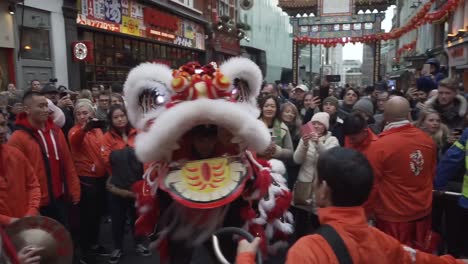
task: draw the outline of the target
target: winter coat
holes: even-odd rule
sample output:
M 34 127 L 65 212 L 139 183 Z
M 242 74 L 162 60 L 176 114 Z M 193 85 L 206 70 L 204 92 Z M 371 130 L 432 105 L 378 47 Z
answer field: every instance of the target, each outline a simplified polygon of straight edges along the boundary
M 406 264 L 420 264 L 424 263 L 439 264 L 462 264 L 463 260 L 457 260 L 449 255 L 437 256 L 416 250 L 403 245 L 394 238 L 386 234 L 375 228 L 368 225 L 366 216 L 362 207 L 329 207 L 325 208 L 320 208 L 318 212 L 319 220 L 322 225 L 331 225 L 342 239 L 353 263 Z M 289 250 L 287 256 L 286 264 L 296 264 L 300 263 L 315 264 L 339 264 L 337 257 L 329 243 L 320 235 L 313 234 L 300 238 Z M 255 257 L 253 253 L 246 252 L 238 255 L 236 261 L 239 264 L 255 264 Z
M 49 205 L 50 200 L 49 193 L 49 189 L 53 188 L 55 190 L 59 189 L 64 192 L 65 198 L 70 200 L 74 203 L 80 202 L 80 185 L 71 154 L 69 150 L 67 142 L 63 133 L 58 127 L 54 125 L 51 119 L 47 120 L 46 131 L 41 133 L 52 135 L 55 143 L 55 147 L 45 149 L 43 145 L 44 137 L 40 137 L 35 129 L 28 123 L 26 113 L 20 113 L 17 118 L 16 124 L 18 128 L 12 135 L 8 142 L 8 144 L 17 148 L 28 158 L 37 176 L 41 190 L 41 206 Z M 55 165 L 50 161 L 56 158 L 56 154 L 58 158 L 58 173 L 57 178 L 53 175 L 51 175 L 50 170 L 53 173 Z M 54 191 L 54 196 L 58 194 Z
M 101 152 L 101 156 L 108 172 L 111 174 L 112 172 L 109 158 L 112 151 L 119 150 L 123 149 L 128 146 L 134 148 L 135 140 L 137 133 L 137 129 L 131 129 L 128 134 L 128 142 L 125 142 L 120 134 L 116 133 L 113 129 L 111 129 L 105 133 L 103 138 Z
M 467 172 L 466 163 L 467 158 L 467 154 L 468 129 L 465 129 L 460 139 L 451 146 L 446 152 L 438 164 L 436 176 L 434 182 L 434 189 L 439 190 L 444 190 L 456 192 L 461 192 L 464 180 L 464 177 Z M 459 199 L 458 204 L 462 207 L 468 209 L 468 197 L 462 196 Z
M 294 160 L 296 163 L 301 165 L 297 181 L 302 182 L 309 182 L 311 183 L 315 181 L 317 176 L 317 168 L 316 168 L 319 155 L 329 149 L 335 147 L 339 147 L 339 143 L 336 137 L 332 136 L 331 132 L 326 132 L 328 133 L 320 138 L 318 143 L 314 143 L 310 141 L 308 147 L 305 146 L 303 140 L 301 139 L 297 148 L 294 154 Z M 309 211 L 313 211 L 315 206 L 313 200 L 309 208 L 302 208 Z
M 338 117 L 342 119 L 343 120 L 349 115 L 351 114 L 353 107 L 353 105 L 348 105 L 342 100 L 339 101 L 339 106 L 337 110 L 338 110 Z
M 41 196 L 39 183 L 36 175 L 30 163 L 27 159 L 25 155 L 15 148 L 6 144 L 2 144 L 0 147 L 0 166 L 3 166 L 0 170 L 0 225 L 5 226 L 10 224 L 11 218 L 21 218 L 27 216 L 33 216 L 38 214 L 40 200 Z
M 408 123 L 408 124 L 397 127 L 391 128 L 381 133 L 378 140 L 372 143 L 367 153 L 367 157 L 373 169 L 374 175 L 374 186 L 368 202 L 368 209 L 373 209 L 375 216 L 379 219 L 390 222 L 408 222 L 416 220 L 426 216 L 430 214 L 432 205 L 432 184 L 437 161 L 436 145 L 432 138 L 421 130 Z
M 121 135 L 112 129 L 105 133 L 101 150 L 101 155 L 105 165 L 110 175 L 106 185 L 107 190 L 111 193 L 118 196 L 126 198 L 134 198 L 134 194 L 128 189 L 134 182 L 136 178 L 141 179 L 143 172 L 143 168 L 137 160 L 135 156 L 134 149 L 135 140 L 137 133 L 137 129 L 131 129 L 128 133 L 128 139 L 126 143 Z M 114 174 L 112 170 L 116 171 Z
M 289 130 L 287 126 L 284 122 L 281 122 L 281 140 L 282 144 L 278 145 L 276 145 L 276 150 L 273 156 L 272 157 L 279 160 L 286 161 L 292 158 L 294 149 L 293 150 L 293 145 L 291 137 Z
M 438 97 L 436 96 L 428 100 L 425 104 L 429 107 L 433 108 L 435 110 L 439 113 L 441 117 L 441 121 L 448 126 L 451 130 L 455 128 L 463 128 L 465 122 L 464 118 L 467 111 L 467 107 L 468 105 L 466 99 L 461 95 L 457 95 L 454 100 L 454 104 L 451 108 L 447 109 L 442 108 L 439 104 L 437 100 Z
M 101 129 L 96 128 L 86 132 L 79 124 L 70 129 L 68 137 L 77 173 L 79 176 L 98 177 L 102 177 L 106 175 L 106 169 L 101 154 L 101 148 L 104 136 Z

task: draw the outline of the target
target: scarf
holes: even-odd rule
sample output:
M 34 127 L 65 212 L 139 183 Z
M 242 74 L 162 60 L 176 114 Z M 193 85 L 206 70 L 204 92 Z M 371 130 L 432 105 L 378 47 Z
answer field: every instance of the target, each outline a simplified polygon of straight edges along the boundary
M 273 122 L 272 133 L 274 143 L 279 146 L 282 147 L 282 136 L 281 121 L 275 118 Z

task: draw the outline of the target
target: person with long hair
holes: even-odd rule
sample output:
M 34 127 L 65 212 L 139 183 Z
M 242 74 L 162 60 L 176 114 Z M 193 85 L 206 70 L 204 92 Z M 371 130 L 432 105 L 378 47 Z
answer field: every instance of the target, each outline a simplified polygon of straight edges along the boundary
M 288 128 L 290 133 L 294 148 L 296 147 L 299 142 L 300 138 L 300 130 L 302 123 L 300 115 L 295 105 L 289 102 L 288 102 L 280 106 L 281 115 L 280 113 L 281 119 L 281 120 Z
M 447 140 L 448 140 L 450 134 L 449 130 L 447 126 L 441 122 L 441 118 L 439 113 L 437 111 L 430 108 L 428 108 L 421 112 L 420 112 L 418 120 L 413 124 L 417 127 L 429 134 L 435 142 L 437 146 L 438 150 L 439 157 L 445 149 L 448 144 Z
M 281 121 L 281 117 L 280 106 L 278 98 L 274 96 L 269 95 L 262 98 L 259 103 L 259 107 L 261 112 L 259 119 L 262 120 L 269 130 L 272 138 L 272 142 L 270 146 L 264 154 L 270 158 L 275 158 L 284 161 L 291 159 L 293 155 L 293 145 L 291 137 L 290 132 L 286 124 Z
M 300 131 L 302 124 L 301 118 L 299 113 L 295 105 L 289 102 L 281 105 L 281 119 L 284 124 L 288 127 L 292 140 L 293 146 L 293 150 L 298 146 L 301 135 Z M 286 161 L 286 165 L 288 177 L 288 186 L 291 190 L 295 181 L 296 181 L 300 166 L 293 161 L 293 159 L 289 159 L 291 160 Z
M 135 199 L 135 195 L 131 190 L 132 185 L 142 177 L 143 171 L 143 166 L 136 158 L 134 150 L 135 139 L 138 132 L 129 124 L 126 108 L 122 105 L 117 104 L 111 106 L 109 110 L 108 117 L 110 125 L 109 129 L 104 136 L 101 154 L 103 158 L 107 169 L 111 175 L 108 180 L 106 185 L 107 189 L 110 193 L 110 211 L 112 222 L 112 233 L 114 248 L 109 260 L 111 264 L 119 262 L 123 254 L 123 244 L 127 215 L 133 228 L 136 217 L 136 212 L 134 207 Z M 141 238 L 135 238 L 135 249 L 136 253 L 142 256 L 147 256 L 151 255 L 149 251 L 143 244 Z

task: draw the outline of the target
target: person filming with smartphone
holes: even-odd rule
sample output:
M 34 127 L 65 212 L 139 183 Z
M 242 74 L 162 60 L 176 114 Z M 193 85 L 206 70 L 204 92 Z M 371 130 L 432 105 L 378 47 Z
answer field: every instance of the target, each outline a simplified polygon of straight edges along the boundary
M 74 109 L 76 120 L 76 124 L 70 131 L 68 136 L 76 169 L 80 179 L 82 194 L 80 205 L 80 230 L 86 230 L 86 232 L 81 232 L 79 240 L 82 254 L 81 259 L 86 263 L 95 263 L 96 254 L 104 256 L 109 254 L 102 246 L 98 245 L 98 241 L 100 228 L 100 219 L 104 210 L 106 195 L 106 167 L 101 155 L 101 148 L 104 136 L 102 130 L 105 124 L 103 121 L 95 118 L 95 111 L 90 100 L 85 99 L 79 100 Z
M 317 174 L 316 169 L 317 161 L 321 153 L 331 148 L 339 146 L 339 142 L 337 138 L 331 135 L 333 134 L 328 131 L 330 115 L 325 112 L 321 112 L 314 115 L 311 121 L 301 128 L 302 137 L 294 154 L 294 162 L 301 165 L 298 177 L 294 187 L 293 196 L 293 212 L 295 216 L 297 239 L 305 235 L 318 226 L 318 219 L 316 215 L 316 208 L 313 196 L 313 184 L 316 179 Z

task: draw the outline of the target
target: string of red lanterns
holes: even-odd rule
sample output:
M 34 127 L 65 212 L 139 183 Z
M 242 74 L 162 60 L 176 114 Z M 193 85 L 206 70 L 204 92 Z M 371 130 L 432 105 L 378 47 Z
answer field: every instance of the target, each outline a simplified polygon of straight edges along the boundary
M 416 48 L 417 40 L 417 38 L 411 42 L 402 46 L 402 47 L 397 50 L 396 55 L 395 61 L 398 62 L 400 61 L 400 57 L 404 54 L 413 50 Z
M 448 0 L 438 11 L 429 12 L 436 0 L 431 0 L 423 5 L 416 15 L 415 14 L 405 26 L 393 29 L 387 33 L 380 33 L 358 37 L 328 38 L 312 38 L 304 36 L 294 38 L 293 41 L 299 44 L 323 45 L 326 47 L 335 47 L 338 45 L 344 45 L 348 43 L 371 43 L 377 41 L 383 40 L 385 41 L 393 39 L 397 39 L 411 31 L 416 29 L 423 25 L 430 23 L 436 23 L 446 19 L 450 13 L 454 12 L 458 5 L 460 4 L 461 0 Z

